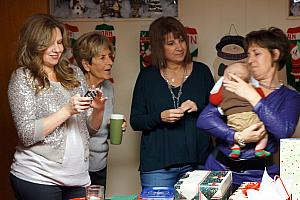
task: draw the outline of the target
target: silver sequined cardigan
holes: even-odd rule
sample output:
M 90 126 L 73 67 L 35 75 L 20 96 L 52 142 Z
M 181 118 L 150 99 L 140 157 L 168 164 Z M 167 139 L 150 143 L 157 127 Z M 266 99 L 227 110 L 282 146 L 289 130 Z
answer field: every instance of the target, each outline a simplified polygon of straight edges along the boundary
M 71 66 L 76 71 L 77 78 L 82 85 L 72 90 L 67 90 L 62 87 L 61 84 L 55 83 L 57 84 L 51 83 L 49 89 L 46 89 L 40 92 L 36 95 L 33 87 L 32 86 L 32 79 L 29 74 L 29 69 L 19 68 L 13 73 L 10 79 L 8 89 L 8 98 L 13 118 L 19 139 L 19 146 L 30 150 L 44 157 L 49 160 L 62 163 L 66 144 L 66 139 L 67 135 L 66 128 L 66 122 L 55 129 L 52 133 L 45 137 L 41 132 L 42 127 L 40 119 L 44 118 L 57 111 L 69 101 L 70 97 L 78 93 L 83 95 L 87 88 L 85 78 L 83 74 L 79 68 L 75 66 Z M 89 152 L 89 132 L 93 134 L 97 131 L 92 129 L 87 126 L 87 112 L 84 112 L 77 115 L 79 131 L 83 142 L 84 150 L 84 161 L 88 160 Z

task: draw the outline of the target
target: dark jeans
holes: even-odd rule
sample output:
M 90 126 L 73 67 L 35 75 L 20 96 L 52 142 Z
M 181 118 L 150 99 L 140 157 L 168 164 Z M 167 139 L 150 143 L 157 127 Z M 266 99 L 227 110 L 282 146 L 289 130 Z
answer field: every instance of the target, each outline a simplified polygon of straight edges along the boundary
M 106 185 L 107 169 L 107 167 L 105 167 L 105 168 L 99 171 L 93 172 L 89 171 L 90 178 L 91 180 L 91 184 L 94 185 L 100 185 L 104 186 L 104 193 L 105 195 Z
M 10 175 L 10 179 L 11 183 L 15 196 L 17 200 L 68 200 L 72 198 L 86 197 L 85 187 L 73 187 L 54 185 L 46 185 L 38 184 L 30 182 L 20 179 L 15 176 L 11 174 Z

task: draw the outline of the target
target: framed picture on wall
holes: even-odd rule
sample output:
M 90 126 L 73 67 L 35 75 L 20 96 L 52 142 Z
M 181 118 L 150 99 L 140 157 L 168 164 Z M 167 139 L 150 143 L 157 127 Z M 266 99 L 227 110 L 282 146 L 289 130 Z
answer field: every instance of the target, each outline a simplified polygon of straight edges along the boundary
M 288 19 L 300 19 L 300 0 L 287 0 L 288 2 Z
M 102 18 L 105 20 L 124 19 L 139 19 L 156 18 L 162 16 L 169 16 L 178 17 L 178 0 L 49 0 L 49 4 L 50 12 L 55 17 L 69 20 L 80 19 L 96 19 L 98 20 Z

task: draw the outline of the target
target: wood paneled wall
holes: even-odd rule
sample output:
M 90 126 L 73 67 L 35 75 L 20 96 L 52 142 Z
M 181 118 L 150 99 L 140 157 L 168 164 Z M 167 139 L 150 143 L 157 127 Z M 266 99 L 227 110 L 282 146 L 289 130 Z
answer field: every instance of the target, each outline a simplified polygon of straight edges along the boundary
M 7 97 L 7 89 L 9 78 L 15 66 L 14 55 L 19 31 L 25 19 L 34 13 L 48 13 L 48 0 L 38 0 L 40 1 L 32 0 L 0 0 L 0 6 L 1 13 L 0 22 L 1 27 L 0 34 L 0 59 L 1 63 L 0 72 L 0 117 L 1 120 L 0 125 L 0 157 L 1 161 L 0 170 L 0 199 L 10 200 L 14 198 L 10 185 L 9 178 L 9 174 L 10 166 L 17 141 L 17 134 L 11 117 Z

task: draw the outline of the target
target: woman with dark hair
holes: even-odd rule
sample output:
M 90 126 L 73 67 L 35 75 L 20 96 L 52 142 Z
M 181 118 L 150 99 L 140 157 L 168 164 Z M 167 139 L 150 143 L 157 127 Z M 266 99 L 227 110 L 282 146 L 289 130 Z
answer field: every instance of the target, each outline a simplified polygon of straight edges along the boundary
M 47 14 L 35 14 L 28 18 L 21 29 L 17 51 L 17 67 L 10 79 L 8 90 L 8 98 L 13 118 L 16 126 L 19 139 L 10 173 L 11 184 L 17 199 L 28 200 L 67 200 L 77 197 L 85 197 L 85 187 L 91 183 L 88 172 L 89 156 L 89 134 L 95 134 L 100 127 L 102 120 L 105 102 L 106 99 L 98 88 L 95 89 L 96 93 L 95 98 L 82 96 L 87 90 L 85 78 L 80 69 L 69 64 L 64 51 L 68 45 L 67 33 L 63 24 Z M 88 116 L 86 110 L 91 110 Z
M 150 26 L 150 35 L 152 58 L 152 66 L 142 69 L 138 76 L 134 90 L 131 111 L 130 121 L 132 128 L 136 131 L 142 131 L 140 150 L 140 175 L 142 188 L 157 186 L 168 186 L 173 187 L 176 182 L 188 171 L 203 168 L 206 159 L 212 148 L 211 138 L 195 127 L 197 117 L 202 110 L 208 103 L 209 93 L 214 83 L 213 78 L 209 69 L 205 64 L 198 62 L 193 62 L 189 51 L 188 38 L 183 25 L 176 19 L 172 17 L 162 17 L 155 20 Z
M 248 62 L 252 75 L 258 82 L 259 86 L 263 92 L 265 97 L 261 97 L 253 87 L 234 74 L 229 74 L 230 79 L 222 81 L 225 89 L 247 100 L 253 107 L 252 111 L 256 113 L 263 124 L 259 123 L 251 126 L 240 132 L 236 132 L 223 121 L 217 107 L 210 104 L 203 110 L 198 119 L 197 123 L 197 127 L 211 135 L 216 137 L 216 149 L 209 157 L 205 165 L 208 169 L 215 170 L 231 170 L 233 173 L 233 183 L 235 187 L 246 181 L 260 181 L 262 177 L 265 167 L 269 175 L 273 176 L 279 174 L 279 166 L 273 162 L 272 156 L 277 152 L 279 139 L 291 137 L 294 133 L 299 119 L 300 111 L 300 96 L 298 92 L 283 85 L 279 78 L 279 71 L 283 68 L 287 61 L 289 52 L 289 45 L 287 37 L 283 31 L 274 27 L 270 28 L 251 32 L 245 36 L 245 44 L 248 54 Z M 264 137 L 268 131 L 268 141 L 266 151 L 271 152 L 271 156 L 260 159 L 255 157 L 255 143 Z M 245 146 L 241 151 L 241 156 L 237 159 L 231 159 L 226 156 L 231 151 L 230 148 L 235 143 Z

